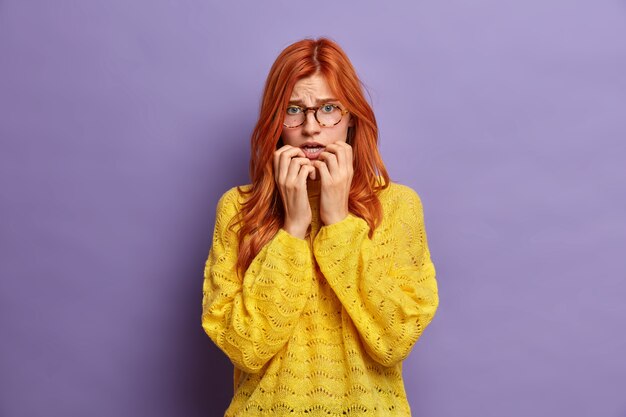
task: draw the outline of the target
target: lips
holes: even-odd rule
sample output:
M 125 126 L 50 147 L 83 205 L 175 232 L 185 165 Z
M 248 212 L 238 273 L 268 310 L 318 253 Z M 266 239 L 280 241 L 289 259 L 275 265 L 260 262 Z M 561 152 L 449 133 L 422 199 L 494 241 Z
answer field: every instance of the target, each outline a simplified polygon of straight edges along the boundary
M 310 159 L 317 159 L 319 155 L 325 148 L 322 144 L 315 142 L 308 142 L 300 146 L 303 151 L 304 152 L 306 157 Z

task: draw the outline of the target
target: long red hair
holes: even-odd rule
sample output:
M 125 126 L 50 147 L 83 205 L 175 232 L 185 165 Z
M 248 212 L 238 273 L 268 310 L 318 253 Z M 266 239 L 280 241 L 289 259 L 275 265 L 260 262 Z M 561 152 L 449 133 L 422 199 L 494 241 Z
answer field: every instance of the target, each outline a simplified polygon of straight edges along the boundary
M 349 212 L 364 219 L 370 227 L 369 239 L 383 218 L 382 206 L 376 193 L 389 186 L 389 177 L 378 150 L 378 129 L 373 111 L 364 96 L 362 84 L 345 52 L 334 42 L 326 38 L 301 40 L 289 46 L 280 53 L 269 72 L 262 99 L 259 118 L 251 137 L 251 155 L 249 169 L 252 185 L 247 191 L 238 186 L 238 191 L 246 197 L 235 225 L 241 225 L 238 231 L 239 251 L 237 269 L 242 276 L 263 246 L 274 237 L 284 223 L 284 207 L 274 178 L 273 165 L 273 152 L 282 145 L 281 137 L 284 115 L 295 83 L 300 79 L 319 73 L 323 75 L 334 93 L 351 114 L 355 125 L 348 130 L 347 142 L 353 147 L 354 171 L 349 198 Z

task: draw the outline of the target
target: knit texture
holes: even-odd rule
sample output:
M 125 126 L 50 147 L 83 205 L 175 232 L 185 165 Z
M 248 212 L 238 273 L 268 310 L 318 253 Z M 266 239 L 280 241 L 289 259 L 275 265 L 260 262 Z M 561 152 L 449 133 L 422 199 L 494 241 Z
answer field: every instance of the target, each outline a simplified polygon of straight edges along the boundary
M 235 187 L 226 192 L 218 201 L 213 242 L 204 270 L 202 325 L 206 333 L 234 364 L 234 397 L 224 416 L 335 416 L 411 416 L 402 376 L 402 362 L 433 318 L 439 303 L 435 272 L 427 242 L 421 201 L 417 193 L 407 186 L 393 183 L 378 194 L 384 210 L 383 223 L 375 230 L 372 240 L 368 238 L 369 227 L 366 221 L 352 214 L 335 224 L 323 225 L 319 218 L 319 195 L 309 195 L 313 216 L 309 235 L 304 239 L 297 238 L 282 229 L 265 245 L 241 278 L 236 272 L 238 245 L 236 231 L 228 228 L 230 222 L 240 209 L 242 198 Z

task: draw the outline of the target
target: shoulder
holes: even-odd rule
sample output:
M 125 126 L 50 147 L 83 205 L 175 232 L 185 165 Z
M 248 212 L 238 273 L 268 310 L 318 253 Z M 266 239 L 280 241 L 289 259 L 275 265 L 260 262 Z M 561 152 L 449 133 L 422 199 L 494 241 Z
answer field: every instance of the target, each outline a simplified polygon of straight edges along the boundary
M 388 187 L 379 192 L 379 196 L 383 209 L 384 216 L 388 221 L 400 217 L 405 218 L 412 217 L 423 218 L 423 208 L 421 198 L 417 192 L 412 188 L 406 185 L 394 182 L 390 182 Z
M 395 204 L 402 203 L 412 203 L 421 206 L 421 199 L 418 193 L 412 188 L 406 185 L 394 182 L 390 182 L 388 187 L 380 191 L 379 196 L 382 204 L 389 203 Z
M 252 186 L 250 183 L 245 185 L 237 186 L 232 187 L 223 193 L 219 199 L 217 205 L 217 210 L 219 213 L 224 212 L 229 212 L 234 213 L 238 211 L 245 200 L 244 193 L 250 190 Z

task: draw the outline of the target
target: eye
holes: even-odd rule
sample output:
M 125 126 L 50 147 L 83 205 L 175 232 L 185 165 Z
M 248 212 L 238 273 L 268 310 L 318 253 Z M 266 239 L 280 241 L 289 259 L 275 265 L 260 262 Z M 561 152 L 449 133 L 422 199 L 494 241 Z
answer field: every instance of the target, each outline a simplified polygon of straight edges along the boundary
M 286 111 L 287 114 L 290 115 L 294 115 L 298 114 L 303 110 L 299 107 L 295 106 L 289 106 Z
M 326 104 L 320 107 L 320 108 L 323 113 L 330 113 L 337 107 L 334 105 L 330 104 Z

